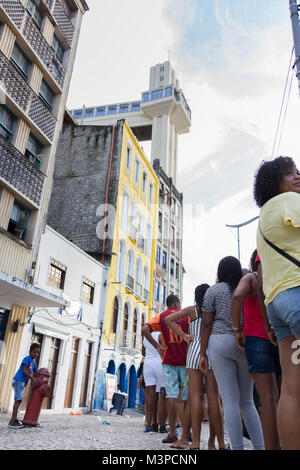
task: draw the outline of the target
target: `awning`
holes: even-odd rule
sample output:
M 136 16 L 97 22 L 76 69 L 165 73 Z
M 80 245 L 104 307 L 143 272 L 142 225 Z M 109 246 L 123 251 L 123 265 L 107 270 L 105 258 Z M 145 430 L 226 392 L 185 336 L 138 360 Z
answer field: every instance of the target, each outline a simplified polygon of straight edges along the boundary
M 33 284 L 25 282 L 17 278 L 0 271 L 0 306 L 10 310 L 12 305 L 16 305 L 26 307 L 64 307 L 70 305 L 63 297 L 59 297 L 51 293 L 39 288 Z
M 64 340 L 66 340 L 69 335 L 69 333 L 66 333 L 60 330 L 55 329 L 51 327 L 45 326 L 34 322 L 33 324 L 36 333 L 43 334 L 43 335 L 61 339 Z

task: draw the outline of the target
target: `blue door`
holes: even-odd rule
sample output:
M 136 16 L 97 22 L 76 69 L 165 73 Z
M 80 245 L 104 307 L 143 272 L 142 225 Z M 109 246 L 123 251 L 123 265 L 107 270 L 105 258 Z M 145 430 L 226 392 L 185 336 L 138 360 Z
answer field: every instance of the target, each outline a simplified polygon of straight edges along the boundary
M 133 365 L 130 367 L 129 374 L 129 387 L 128 406 L 130 408 L 135 408 L 136 406 L 136 400 L 137 380 L 137 376 L 136 371 L 134 366 Z

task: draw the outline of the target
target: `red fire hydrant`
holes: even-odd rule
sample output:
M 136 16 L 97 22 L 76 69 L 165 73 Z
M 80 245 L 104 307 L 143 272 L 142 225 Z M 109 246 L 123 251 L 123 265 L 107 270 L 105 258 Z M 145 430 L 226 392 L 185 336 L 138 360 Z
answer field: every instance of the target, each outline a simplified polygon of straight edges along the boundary
M 31 394 L 29 402 L 27 406 L 25 415 L 22 421 L 24 425 L 35 426 L 39 426 L 38 420 L 42 405 L 43 397 L 50 397 L 51 391 L 50 387 L 48 384 L 50 376 L 49 370 L 46 368 L 42 368 L 37 371 L 36 379 L 38 379 L 38 383 L 34 387 Z

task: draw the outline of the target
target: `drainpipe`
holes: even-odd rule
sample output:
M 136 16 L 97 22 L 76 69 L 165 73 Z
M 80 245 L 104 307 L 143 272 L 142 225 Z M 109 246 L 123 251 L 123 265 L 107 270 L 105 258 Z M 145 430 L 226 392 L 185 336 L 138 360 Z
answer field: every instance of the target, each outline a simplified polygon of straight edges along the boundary
M 105 201 L 104 222 L 103 234 L 102 247 L 102 263 L 104 266 L 104 259 L 105 239 L 105 231 L 107 216 L 107 209 L 108 193 L 110 180 L 111 172 L 112 158 L 113 156 L 114 142 L 115 126 L 113 126 L 112 131 L 112 138 L 110 156 L 108 172 L 106 187 Z

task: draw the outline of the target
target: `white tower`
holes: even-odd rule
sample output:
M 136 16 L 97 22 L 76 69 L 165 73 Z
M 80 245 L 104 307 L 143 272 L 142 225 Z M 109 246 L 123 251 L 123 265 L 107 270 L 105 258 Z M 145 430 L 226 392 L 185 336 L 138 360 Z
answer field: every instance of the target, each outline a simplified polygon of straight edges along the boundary
M 107 125 L 125 118 L 140 142 L 151 140 L 151 161 L 158 159 L 167 176 L 171 178 L 176 186 L 177 166 L 177 143 L 178 135 L 189 132 L 191 124 L 191 112 L 170 62 L 165 62 L 151 67 L 150 71 L 149 90 L 142 93 L 142 99 L 138 101 L 121 103 L 87 108 L 88 107 L 70 111 L 79 124 L 90 125 Z

